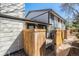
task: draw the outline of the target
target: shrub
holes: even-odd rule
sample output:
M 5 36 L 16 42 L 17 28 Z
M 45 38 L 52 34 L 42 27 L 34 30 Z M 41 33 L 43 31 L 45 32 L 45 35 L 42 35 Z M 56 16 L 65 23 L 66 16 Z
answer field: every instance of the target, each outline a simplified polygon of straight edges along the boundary
M 76 35 L 76 36 L 79 40 L 79 31 Z

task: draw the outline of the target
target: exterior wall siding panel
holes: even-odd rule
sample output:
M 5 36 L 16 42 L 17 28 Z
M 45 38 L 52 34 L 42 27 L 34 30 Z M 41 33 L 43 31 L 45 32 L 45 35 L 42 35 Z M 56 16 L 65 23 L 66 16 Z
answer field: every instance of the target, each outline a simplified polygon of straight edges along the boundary
M 24 23 L 23 21 L 11 19 L 5 18 L 1 18 L 0 16 L 0 55 L 4 55 L 14 52 L 23 48 L 22 43 L 22 33 L 21 33 L 23 29 Z

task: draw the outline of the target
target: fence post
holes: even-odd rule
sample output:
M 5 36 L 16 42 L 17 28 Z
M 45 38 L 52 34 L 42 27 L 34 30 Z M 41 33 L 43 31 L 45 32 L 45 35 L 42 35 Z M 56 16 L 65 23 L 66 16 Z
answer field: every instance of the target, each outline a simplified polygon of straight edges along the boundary
M 61 34 L 62 36 L 62 31 L 60 29 L 56 29 L 56 36 L 55 34 L 56 38 L 55 36 L 56 43 L 56 47 L 59 47 L 62 43 L 62 38 Z
M 62 43 L 64 41 L 65 37 L 65 30 L 63 30 L 65 29 L 61 30 L 62 32 L 62 36 L 61 34 L 62 38 Z
M 58 55 L 57 47 L 58 48 L 59 48 L 63 42 L 62 31 L 61 29 L 56 29 L 55 32 L 55 36 L 54 34 L 55 38 L 54 44 L 55 46 L 55 54 Z
M 46 38 L 45 33 L 46 35 L 45 31 L 46 32 L 44 29 L 25 29 L 23 32 L 23 38 L 24 36 L 23 42 L 24 46 L 24 50 L 28 55 L 33 56 L 41 56 L 45 55 L 45 46 Z
M 64 56 L 67 55 L 68 51 L 69 51 L 69 49 L 66 50 L 63 50 L 59 48 L 62 46 L 63 43 L 63 41 L 65 39 L 65 33 L 66 33 L 67 38 L 70 35 L 70 30 L 61 30 L 61 29 L 57 29 L 55 30 L 55 35 L 54 36 L 55 36 L 55 40 L 54 43 L 55 43 L 55 54 L 56 56 Z M 66 31 L 66 32 L 65 32 Z
M 35 42 L 35 56 L 44 56 L 45 54 L 45 48 L 46 38 L 45 34 L 47 33 L 44 32 L 47 32 L 43 29 L 36 29 L 34 30 L 35 34 L 35 40 L 34 38 Z
M 65 39 L 67 39 L 70 35 L 70 29 L 66 29 L 65 32 Z

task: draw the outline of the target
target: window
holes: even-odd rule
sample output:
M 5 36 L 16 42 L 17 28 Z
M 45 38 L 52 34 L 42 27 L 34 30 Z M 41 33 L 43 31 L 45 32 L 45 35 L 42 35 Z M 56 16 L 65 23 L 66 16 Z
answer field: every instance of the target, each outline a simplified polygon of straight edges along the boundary
M 35 27 L 35 25 L 33 24 L 27 24 L 27 28 L 30 29 L 34 29 Z
M 46 27 L 47 26 L 43 25 L 38 24 L 37 28 L 38 26 L 38 29 L 46 29 Z
M 55 15 L 51 14 L 51 19 L 54 20 L 54 16 Z
M 58 17 L 58 22 L 60 22 L 61 21 Z

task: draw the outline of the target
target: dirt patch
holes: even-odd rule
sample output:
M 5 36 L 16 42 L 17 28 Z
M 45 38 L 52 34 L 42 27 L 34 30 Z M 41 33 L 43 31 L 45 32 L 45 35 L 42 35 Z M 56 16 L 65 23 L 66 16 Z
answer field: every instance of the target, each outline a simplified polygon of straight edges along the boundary
M 79 43 L 73 43 L 72 46 L 78 47 L 76 48 L 71 48 L 69 52 L 68 56 L 79 56 L 79 48 L 78 50 L 79 46 Z
M 71 48 L 69 53 L 68 56 L 79 56 L 79 49 L 73 48 Z

